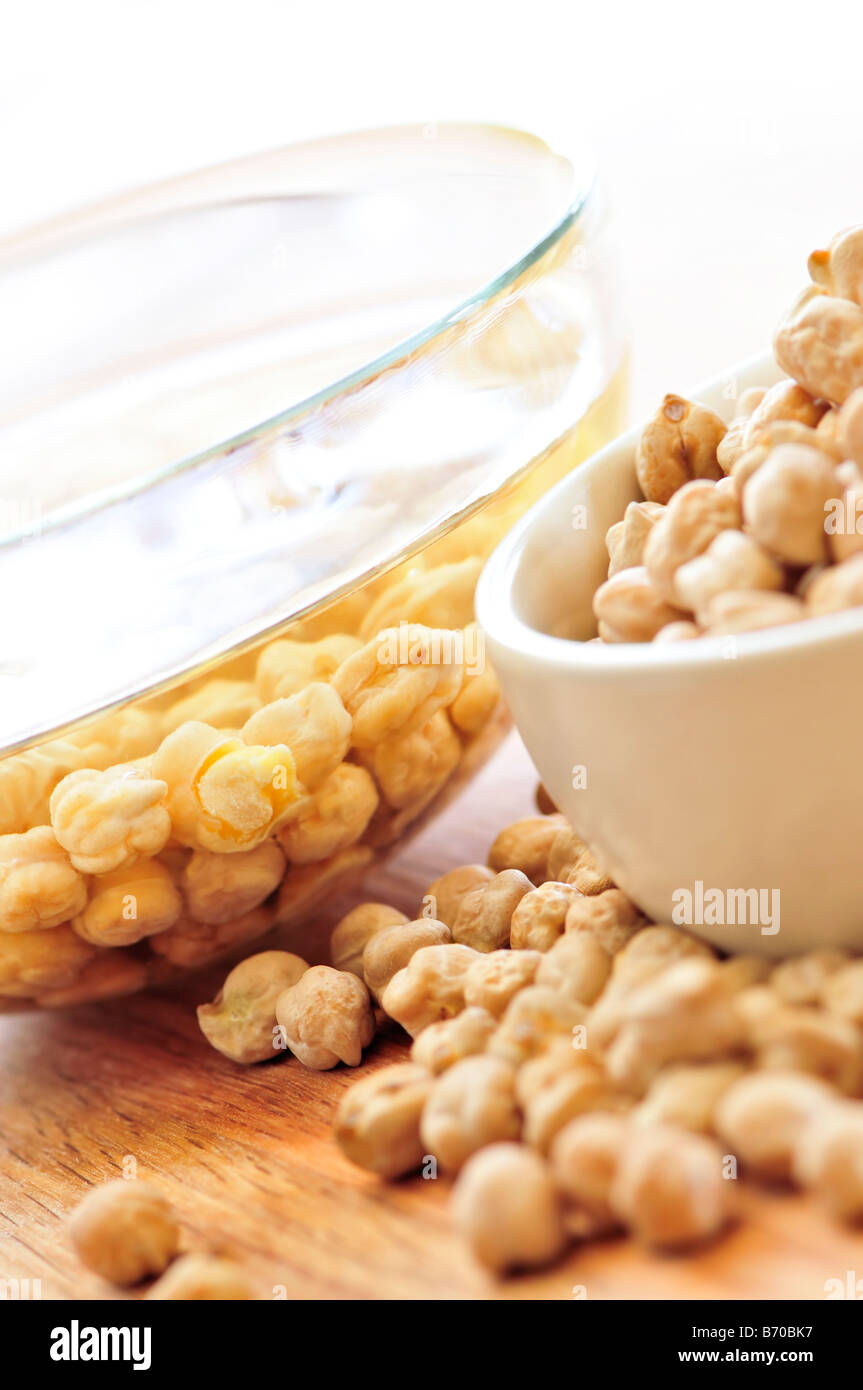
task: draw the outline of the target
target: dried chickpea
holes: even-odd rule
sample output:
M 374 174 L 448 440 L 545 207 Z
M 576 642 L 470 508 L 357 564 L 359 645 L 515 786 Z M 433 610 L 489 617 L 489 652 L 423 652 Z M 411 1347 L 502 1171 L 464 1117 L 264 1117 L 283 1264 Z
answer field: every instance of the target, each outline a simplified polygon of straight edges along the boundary
M 668 624 L 658 632 L 652 640 L 656 643 L 662 645 L 675 642 L 692 640 L 702 635 L 700 630 L 696 623 L 682 620 Z
M 547 952 L 562 935 L 567 912 L 570 905 L 579 894 L 578 890 L 567 884 L 548 881 L 523 896 L 512 914 L 510 928 L 510 943 L 513 949 L 527 949 Z
M 374 749 L 382 740 L 423 728 L 439 710 L 452 703 L 461 688 L 464 671 L 455 632 L 412 624 L 401 628 L 381 631 L 341 665 L 332 677 L 332 683 L 353 720 L 352 740 L 359 749 Z
M 96 948 L 82 940 L 67 923 L 52 928 L 0 934 L 0 996 L 25 997 L 46 991 L 74 985 L 83 970 L 95 954 Z
M 806 291 L 790 309 L 774 335 L 774 354 L 780 367 L 803 386 L 813 396 L 840 405 L 858 387 L 863 385 L 863 310 L 852 302 L 827 295 L 815 289 Z
M 404 925 L 409 921 L 407 915 L 397 909 L 383 903 L 368 902 L 359 905 L 346 914 L 336 925 L 330 937 L 330 950 L 331 964 L 340 971 L 348 971 L 363 979 L 363 954 L 366 944 L 375 934 L 393 926 Z
M 73 865 L 83 873 L 103 873 L 134 863 L 137 859 L 159 853 L 172 831 L 166 801 L 168 786 L 157 776 L 151 776 L 143 769 L 130 764 L 120 764 L 103 771 L 80 769 L 67 775 L 55 787 L 50 800 L 51 821 L 58 841 L 68 853 Z
M 700 615 L 706 634 L 711 636 L 743 634 L 799 621 L 806 616 L 806 609 L 800 599 L 790 594 L 763 591 L 732 590 L 715 595 L 709 601 Z
M 172 729 L 189 720 L 198 720 L 220 729 L 237 729 L 259 709 L 261 702 L 253 682 L 245 680 L 215 678 L 208 681 L 200 688 L 186 695 L 171 705 L 166 715 L 165 724 Z
M 464 1058 L 484 1052 L 487 1044 L 497 1025 L 496 1017 L 486 1009 L 468 1005 L 464 1010 L 453 1018 L 430 1024 L 413 1043 L 411 1049 L 411 1059 L 435 1075 L 442 1073 Z
M 433 1079 L 425 1068 L 406 1063 L 390 1066 L 373 1072 L 352 1085 L 341 1101 L 334 1126 L 335 1138 L 346 1157 L 359 1166 L 386 1178 L 395 1178 L 414 1171 L 421 1165 L 424 1155 L 420 1132 L 420 1120 L 433 1085 Z
M 801 1006 L 782 1005 L 763 1020 L 759 1035 L 756 1060 L 759 1067 L 806 1072 L 821 1077 L 847 1095 L 858 1096 L 863 1092 L 863 1037 L 854 1023 L 836 1014 Z
M 50 823 L 49 801 L 51 793 L 60 780 L 71 771 L 87 766 L 88 758 L 78 745 L 68 740 L 55 740 L 0 760 L 0 834 L 18 833 L 34 826 Z
M 225 854 L 256 848 L 293 813 L 302 796 L 290 750 L 286 745 L 252 746 L 201 723 L 189 722 L 179 727 L 163 741 L 152 758 L 153 772 L 169 785 L 166 802 L 173 838 L 183 845 Z
M 744 1063 L 720 1061 L 669 1067 L 658 1074 L 652 1082 L 644 1099 L 633 1113 L 634 1120 L 641 1125 L 667 1124 L 695 1132 L 710 1133 L 714 1127 L 714 1115 L 719 1101 L 727 1089 L 745 1074 Z
M 523 988 L 533 983 L 541 957 L 539 952 L 525 950 L 515 951 L 501 949 L 480 955 L 469 968 L 465 976 L 464 993 L 466 1005 L 477 1006 L 497 1018 L 501 1017 L 513 996 Z
M 567 1123 L 553 1138 L 550 1156 L 552 1176 L 559 1191 L 567 1205 L 573 1208 L 575 1216 L 587 1218 L 591 1233 L 612 1232 L 621 1224 L 611 1205 L 610 1194 L 627 1140 L 629 1126 L 626 1116 L 606 1111 L 578 1115 Z M 567 1224 L 571 1231 L 574 1223 L 568 1212 Z
M 283 991 L 295 985 L 310 966 L 300 957 L 288 952 L 272 950 L 249 957 L 230 972 L 212 1003 L 200 1005 L 197 1010 L 197 1019 L 202 1032 L 213 1047 L 231 1060 L 246 1065 L 270 1059 L 276 1055 L 276 1001 Z
M 572 1120 L 582 1114 L 618 1108 L 620 1098 L 599 1064 L 593 1061 L 591 1065 L 570 1066 L 546 1077 L 543 1084 L 536 1086 L 524 1101 L 524 1140 L 543 1154 L 547 1154 L 556 1135 Z M 587 1060 L 590 1054 L 574 1054 Z
M 106 947 L 123 947 L 169 929 L 179 920 L 182 910 L 182 899 L 167 868 L 156 860 L 151 859 L 118 869 L 90 880 L 88 900 L 82 912 L 73 918 L 72 925 L 77 934 L 94 945 Z
M 590 850 L 570 827 L 558 831 L 549 852 L 547 875 L 549 879 L 572 886 L 585 896 L 601 894 L 614 887 L 613 882 L 599 864 Z
M 461 757 L 461 745 L 444 710 L 439 710 L 428 723 L 421 728 L 381 740 L 367 755 L 367 763 L 388 805 L 399 810 L 419 803 L 426 805 L 448 780 Z
M 495 875 L 492 870 L 482 865 L 464 865 L 449 871 L 434 881 L 427 889 L 423 899 L 424 911 L 428 910 L 437 920 L 444 921 L 451 927 L 455 921 L 462 899 L 473 890 L 491 882 Z
M 644 564 L 649 580 L 665 602 L 679 609 L 686 607 L 676 583 L 677 570 L 703 553 L 720 533 L 741 525 L 740 507 L 735 495 L 719 489 L 711 482 L 700 480 L 686 484 L 677 491 L 652 529 L 644 550 Z
M 498 1274 L 513 1268 L 533 1267 L 549 1262 L 561 1251 L 565 1240 L 560 1207 L 547 1166 L 540 1156 L 526 1146 L 514 1143 L 501 1143 L 488 1146 L 472 1156 L 461 1172 L 453 1190 L 452 1207 L 456 1226 L 480 1262 Z
M 510 869 L 518 869 L 538 886 L 547 878 L 547 866 L 550 849 L 558 833 L 567 826 L 566 818 L 559 814 L 526 817 L 510 824 L 497 835 L 489 851 L 488 867 L 496 873 Z
M 650 642 L 660 629 L 687 616 L 684 610 L 667 602 L 657 590 L 644 566 L 637 566 L 618 571 L 595 591 L 592 609 L 597 620 L 599 636 L 606 642 Z
M 611 969 L 611 957 L 595 936 L 587 932 L 572 932 L 559 938 L 542 957 L 536 973 L 535 981 L 537 985 L 551 988 L 567 994 L 571 998 L 585 1005 L 593 1004 L 604 988 Z
M 565 926 L 566 933 L 585 933 L 594 937 L 600 946 L 611 956 L 616 955 L 644 925 L 646 920 L 632 901 L 620 889 L 610 888 L 595 894 L 585 895 L 573 902 L 568 910 Z
M 265 934 L 274 925 L 274 913 L 265 906 L 261 906 L 221 924 L 201 923 L 183 916 L 171 927 L 149 938 L 150 949 L 172 966 L 181 968 L 198 967 L 211 963 L 247 942 Z
M 664 507 L 657 502 L 635 501 L 627 505 L 623 519 L 611 527 L 606 534 L 606 544 L 609 556 L 608 578 L 625 569 L 642 566 L 645 544 L 654 525 L 664 512 Z
M 802 426 L 806 430 L 814 430 L 828 408 L 827 402 L 815 399 L 795 381 L 782 380 L 770 388 L 749 417 L 742 435 L 740 454 L 765 441 L 779 441 L 773 427 L 789 424 Z
M 833 974 L 849 960 L 847 952 L 833 949 L 819 949 L 785 960 L 774 969 L 770 976 L 770 986 L 787 1004 L 818 1004 L 825 986 Z
M 793 1153 L 801 1135 L 815 1124 L 820 1124 L 825 1111 L 835 1103 L 835 1093 L 823 1082 L 802 1072 L 751 1072 L 732 1084 L 721 1097 L 715 1112 L 715 1126 L 718 1134 L 745 1167 L 763 1178 L 785 1181 L 791 1174 Z
M 305 1066 L 318 1070 L 327 1070 L 341 1062 L 349 1066 L 359 1066 L 364 1048 L 370 1044 L 376 1030 L 367 988 L 355 975 L 325 966 L 314 966 L 305 971 L 295 984 L 284 990 L 276 999 L 276 1019 L 287 1047 Z
M 427 570 L 413 569 L 401 580 L 388 586 L 365 615 L 359 632 L 364 639 L 371 638 L 384 629 L 397 626 L 402 622 L 425 625 L 431 628 L 463 628 L 472 622 L 474 614 L 474 593 L 482 565 L 481 557 L 471 556 L 460 561 L 439 565 Z
M 226 1259 L 203 1253 L 195 1252 L 181 1256 L 147 1293 L 147 1299 L 159 1301 L 252 1301 L 255 1296 L 249 1281 L 237 1265 Z
M 806 445 L 782 444 L 774 448 L 745 486 L 743 505 L 746 528 L 758 542 L 781 560 L 794 565 L 816 564 L 828 559 L 828 538 L 825 526 L 825 510 L 839 490 L 833 459 Z
M 717 449 L 726 432 L 725 424 L 712 410 L 672 394 L 667 394 L 658 410 L 642 432 L 636 452 L 636 470 L 639 482 L 646 499 L 667 504 L 676 490 L 694 478 L 717 479 L 723 475 L 717 460 Z
M 362 977 L 373 999 L 379 1003 L 390 980 L 407 965 L 414 954 L 422 948 L 447 944 L 452 941 L 450 929 L 442 922 L 427 918 L 421 918 L 413 921 L 388 927 L 372 935 L 364 949 L 362 959 Z
M 375 812 L 379 798 L 372 778 L 364 768 L 344 762 L 330 774 L 291 820 L 278 831 L 276 837 L 289 862 L 293 864 L 306 864 L 328 859 L 344 850 L 360 839 Z
M 863 602 L 863 555 L 854 555 L 838 564 L 827 567 L 816 577 L 806 592 L 806 615 L 818 616 L 860 606 Z
M 863 960 L 858 959 L 841 965 L 824 980 L 820 987 L 820 1001 L 828 1011 L 848 1020 L 859 1027 L 863 1027 Z
M 275 840 L 265 841 L 255 849 L 232 855 L 217 854 L 196 848 L 182 870 L 181 883 L 189 913 L 197 921 L 208 924 L 221 924 L 256 908 L 279 886 L 285 871 L 285 857 Z
M 389 981 L 381 1002 L 385 1012 L 415 1038 L 430 1024 L 457 1015 L 464 1007 L 464 984 L 467 971 L 477 957 L 477 953 L 466 946 L 454 944 L 423 947 L 413 955 L 407 965 Z
M 312 642 L 289 639 L 277 639 L 263 648 L 258 659 L 255 680 L 259 697 L 265 704 L 297 694 L 312 684 L 328 681 L 343 662 L 360 649 L 361 643 L 357 638 L 344 633 L 337 633 Z
M 852 301 L 858 305 L 863 304 L 863 228 L 857 226 L 843 231 L 834 236 L 826 250 L 816 250 L 809 256 L 808 269 L 812 280 L 830 294 Z
M 723 472 L 729 474 L 733 465 L 743 452 L 743 441 L 747 427 L 755 411 L 768 393 L 768 388 L 753 387 L 745 390 L 738 400 L 734 416 L 717 448 L 717 460 Z
M 38 826 L 25 832 L 0 835 L 0 932 L 13 933 L 55 928 L 82 910 L 87 898 L 86 884 L 49 826 Z
M 481 952 L 490 952 L 505 946 L 510 941 L 510 924 L 518 905 L 534 889 L 531 881 L 518 869 L 509 869 L 499 873 L 489 882 L 465 894 L 461 901 L 452 926 L 453 940 Z
M 784 586 L 785 574 L 783 569 L 756 540 L 742 531 L 727 530 L 719 533 L 703 553 L 680 567 L 675 574 L 675 584 L 681 602 L 700 616 L 714 595 L 731 590 L 779 590 Z
M 814 1121 L 802 1128 L 795 1145 L 792 1163 L 794 1177 L 803 1186 L 812 1190 L 818 1198 L 838 1219 L 858 1223 L 863 1216 L 863 1106 L 844 1102 L 819 1111 Z
M 350 744 L 352 721 L 336 691 L 329 684 L 314 682 L 298 693 L 266 705 L 250 717 L 241 729 L 241 738 L 250 745 L 287 745 L 291 750 L 298 780 L 307 791 L 314 791 L 334 772 L 347 754 Z
M 180 1236 L 179 1226 L 170 1204 L 157 1189 L 144 1181 L 119 1179 L 92 1189 L 73 1212 L 69 1221 L 69 1233 L 75 1252 L 86 1267 L 112 1283 L 125 1287 L 135 1285 L 150 1276 L 161 1274 L 178 1251 Z
M 847 399 L 839 411 L 824 417 L 821 425 L 826 425 L 829 419 L 833 419 L 839 449 L 842 459 L 852 462 L 858 470 L 863 468 L 863 388 L 858 388 Z
M 459 1060 L 435 1082 L 423 1111 L 420 1127 L 421 1140 L 428 1153 L 434 1156 L 444 1171 L 454 1172 L 461 1168 L 472 1154 L 492 1143 L 518 1138 L 521 1130 L 521 1118 L 514 1094 L 514 1069 L 495 1056 L 477 1055 Z
M 863 551 L 863 526 L 860 519 L 863 514 L 863 473 L 856 462 L 845 460 L 836 467 L 838 494 L 831 502 L 825 520 L 830 558 L 838 564 Z M 863 407 L 863 391 L 857 391 L 851 401 L 859 397 Z M 849 526 L 846 521 L 853 518 L 853 524 Z M 859 408 L 857 413 L 863 415 Z
M 470 738 L 477 736 L 493 716 L 501 701 L 501 690 L 499 681 L 491 664 L 486 660 L 483 669 L 473 672 L 467 668 L 462 687 L 449 709 L 452 722 L 461 735 Z
M 611 1189 L 610 1203 L 620 1219 L 646 1245 L 661 1247 L 679 1247 L 704 1241 L 717 1234 L 726 1223 L 729 1212 L 728 1190 L 722 1169 L 722 1155 L 717 1145 L 704 1136 L 669 1126 L 630 1130 Z
M 573 1029 L 584 1026 L 587 1016 L 585 1007 L 566 995 L 547 987 L 533 985 L 521 990 L 511 999 L 488 1046 L 488 1051 L 517 1066 L 549 1049 L 562 1038 L 573 1038 Z

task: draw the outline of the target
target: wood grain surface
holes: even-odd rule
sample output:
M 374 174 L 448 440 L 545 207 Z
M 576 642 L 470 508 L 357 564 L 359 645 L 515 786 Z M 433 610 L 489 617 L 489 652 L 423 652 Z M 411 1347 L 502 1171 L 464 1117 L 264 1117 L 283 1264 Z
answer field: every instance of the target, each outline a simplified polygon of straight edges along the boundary
M 67 1243 L 63 1219 L 89 1187 L 133 1167 L 176 1202 L 189 1248 L 221 1249 L 242 1261 L 265 1299 L 600 1299 L 759 1298 L 823 1300 L 826 1281 L 863 1271 L 863 1237 L 837 1228 L 809 1202 L 795 1196 L 739 1186 L 740 1218 L 729 1235 L 691 1258 L 651 1257 L 625 1238 L 582 1246 L 546 1272 L 499 1282 L 476 1266 L 448 1225 L 446 1181 L 414 1179 L 387 1186 L 344 1161 L 329 1137 L 329 1119 L 355 1072 L 313 1073 L 290 1057 L 247 1070 L 233 1065 L 210 1048 L 197 1029 L 193 1006 L 213 995 L 223 970 L 191 979 L 181 992 L 145 995 L 61 1014 L 20 1014 L 0 1021 L 0 1278 L 40 1280 L 42 1297 L 49 1299 L 121 1297 L 78 1264 Z M 532 810 L 535 775 L 521 744 L 513 735 L 465 794 L 396 858 L 367 879 L 362 897 L 384 898 L 413 913 L 427 884 L 448 867 L 482 858 L 500 825 Z M 405 1056 L 403 1034 L 378 1037 L 366 1065 L 377 1066 Z M 349 903 L 331 903 L 318 922 L 313 959 L 323 959 L 327 929 Z

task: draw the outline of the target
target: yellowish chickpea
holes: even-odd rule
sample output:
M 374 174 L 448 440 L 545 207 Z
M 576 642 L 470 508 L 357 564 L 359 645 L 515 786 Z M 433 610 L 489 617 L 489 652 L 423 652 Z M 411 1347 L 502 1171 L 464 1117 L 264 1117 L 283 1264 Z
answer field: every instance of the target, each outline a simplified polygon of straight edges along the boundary
M 229 1260 L 204 1253 L 192 1252 L 178 1259 L 147 1293 L 147 1299 L 159 1301 L 250 1301 L 256 1298 L 248 1278 L 236 1264 Z
M 0 932 L 13 933 L 55 928 L 82 910 L 87 898 L 86 882 L 74 867 L 67 853 L 59 843 L 52 827 L 39 825 L 25 832 L 0 836 Z
M 272 950 L 249 957 L 230 972 L 213 1002 L 198 1006 L 197 1017 L 201 1031 L 214 1048 L 233 1061 L 246 1065 L 272 1059 L 278 1051 L 276 1001 L 282 993 L 296 984 L 309 968 L 303 959 L 289 952 Z
M 275 922 L 281 925 L 293 925 L 335 892 L 353 884 L 372 861 L 375 851 L 367 844 L 355 844 L 325 860 L 308 864 L 289 867 L 279 888 L 275 911 Z
M 527 817 L 512 823 L 499 833 L 491 846 L 488 857 L 488 867 L 496 873 L 514 869 L 520 871 L 536 885 L 543 883 L 549 876 L 547 872 L 548 859 L 552 845 L 560 830 L 567 828 L 566 818 L 559 814 Z
M 315 966 L 305 971 L 295 984 L 284 990 L 276 999 L 276 1019 L 287 1047 L 306 1066 L 316 1070 L 327 1070 L 341 1062 L 349 1066 L 359 1066 L 364 1050 L 374 1038 L 375 1025 L 368 992 L 364 984 L 352 973 L 337 971 L 327 966 Z
M 201 923 L 187 917 L 181 917 L 173 926 L 149 938 L 151 950 L 172 966 L 180 968 L 201 967 L 215 961 L 244 944 L 265 934 L 275 924 L 272 910 L 263 905 L 223 923 L 215 924 Z M 165 964 L 166 977 L 170 978 L 172 973 Z
M 396 629 L 382 630 L 353 655 L 346 659 L 332 677 L 332 683 L 353 720 L 352 739 L 357 749 L 372 750 L 382 741 L 423 728 L 439 710 L 452 703 L 461 688 L 464 672 L 461 648 L 454 632 L 412 624 Z
M 162 863 L 151 859 L 118 869 L 90 880 L 88 901 L 82 912 L 73 919 L 72 925 L 79 936 L 97 946 L 122 947 L 169 929 L 179 920 L 182 910 L 182 900 L 171 875 Z
M 430 569 L 414 568 L 394 584 L 390 583 L 364 616 L 360 635 L 370 639 L 381 631 L 403 622 L 426 625 L 430 628 L 464 629 L 473 619 L 473 596 L 483 561 L 477 556 L 470 556 L 461 560 L 436 566 Z
M 336 633 L 314 641 L 299 641 L 292 639 L 277 639 L 263 648 L 258 659 L 255 679 L 259 698 L 266 703 L 297 694 L 312 684 L 329 681 L 340 665 L 360 648 L 361 644 L 357 638 L 344 633 Z
M 86 1267 L 112 1283 L 126 1287 L 134 1285 L 151 1276 L 161 1274 L 179 1249 L 180 1233 L 178 1222 L 169 1203 L 155 1187 L 143 1181 L 119 1179 L 93 1189 L 76 1208 L 69 1221 L 69 1234 L 76 1253 Z
M 366 769 L 344 762 L 323 782 L 293 818 L 277 832 L 277 840 L 291 864 L 308 864 L 328 859 L 355 843 L 364 833 L 377 807 L 379 799 L 373 780 Z
M 334 772 L 347 754 L 350 744 L 352 721 L 334 687 L 322 682 L 314 682 L 290 697 L 276 700 L 266 705 L 250 717 L 241 729 L 241 736 L 247 744 L 261 746 L 287 745 L 291 750 L 298 780 L 307 791 L 314 791 Z
M 447 944 L 452 940 L 450 930 L 445 923 L 426 918 L 421 918 L 411 922 L 391 926 L 373 934 L 364 948 L 362 960 L 362 977 L 373 999 L 379 1003 L 391 979 L 408 964 L 413 955 L 422 948 Z
M 435 796 L 449 778 L 461 758 L 461 745 L 444 710 L 439 710 L 427 724 L 420 728 L 382 740 L 366 755 L 367 763 L 388 805 L 399 810 L 420 803 L 425 804 Z
M 363 952 L 368 941 L 377 933 L 389 927 L 407 924 L 409 920 L 406 914 L 387 904 L 368 902 L 359 905 L 346 914 L 333 929 L 330 940 L 330 952 L 331 964 L 340 971 L 348 971 L 363 979 Z
M 120 765 L 102 771 L 80 769 L 65 776 L 52 791 L 50 806 L 51 821 L 58 841 L 68 853 L 73 865 L 83 873 L 105 873 L 159 852 L 167 842 L 171 829 L 166 797 L 169 788 L 162 779 L 133 764 Z
M 405 1063 L 376 1070 L 352 1085 L 341 1101 L 335 1122 L 334 1136 L 342 1151 L 352 1162 L 385 1178 L 395 1178 L 419 1169 L 425 1154 L 420 1134 L 420 1121 L 433 1084 L 433 1077 L 423 1067 Z
M 285 857 L 275 840 L 269 839 L 254 849 L 233 855 L 216 854 L 199 848 L 193 852 L 182 870 L 181 883 L 189 913 L 196 920 L 206 924 L 221 924 L 256 908 L 279 886 L 285 871 Z
M 561 1209 L 548 1168 L 542 1158 L 527 1146 L 513 1143 L 497 1143 L 484 1148 L 472 1156 L 461 1171 L 453 1191 L 452 1206 L 456 1227 L 468 1242 L 476 1258 L 495 1273 L 501 1274 L 511 1269 L 537 1267 L 554 1259 L 565 1243 Z
M 74 985 L 97 949 L 80 938 L 67 923 L 52 928 L 0 934 L 0 996 L 25 997 L 41 993 L 46 990 L 64 988 Z
M 462 899 L 473 890 L 489 883 L 495 876 L 494 870 L 474 863 L 450 870 L 430 884 L 423 898 L 423 911 L 452 927 L 455 921 Z

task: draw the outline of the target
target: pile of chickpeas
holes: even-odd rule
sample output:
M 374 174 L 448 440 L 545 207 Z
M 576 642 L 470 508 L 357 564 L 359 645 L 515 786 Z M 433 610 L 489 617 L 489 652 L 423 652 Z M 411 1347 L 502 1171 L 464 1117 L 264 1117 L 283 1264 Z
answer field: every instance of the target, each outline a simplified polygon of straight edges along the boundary
M 623 518 L 608 531 L 609 570 L 593 601 L 600 640 L 607 642 L 674 642 L 708 636 L 734 636 L 863 605 L 863 226 L 838 234 L 826 251 L 815 251 L 808 262 L 812 281 L 780 324 L 774 339 L 775 360 L 788 377 L 770 388 L 751 388 L 741 393 L 736 414 L 728 428 L 712 409 L 669 394 L 640 436 L 635 467 L 644 500 L 630 503 Z

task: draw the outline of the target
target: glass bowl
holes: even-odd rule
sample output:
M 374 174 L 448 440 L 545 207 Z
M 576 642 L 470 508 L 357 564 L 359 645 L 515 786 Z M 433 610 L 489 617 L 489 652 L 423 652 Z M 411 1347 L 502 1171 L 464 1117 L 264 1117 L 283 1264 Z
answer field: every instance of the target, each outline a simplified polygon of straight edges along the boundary
M 0 284 L 5 326 L 0 377 L 0 578 L 6 595 L 0 632 L 0 1006 L 58 1005 L 139 988 L 227 955 L 281 922 L 295 925 L 446 802 L 498 742 L 506 723 L 473 616 L 473 590 L 483 561 L 509 526 L 555 481 L 620 430 L 625 396 L 625 357 L 607 222 L 590 171 L 520 131 L 464 124 L 393 128 L 322 139 L 200 172 L 79 212 L 0 245 Z M 336 701 L 350 733 L 310 770 L 308 751 Z M 383 692 L 384 716 L 365 703 Z

